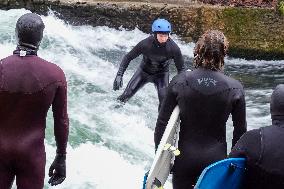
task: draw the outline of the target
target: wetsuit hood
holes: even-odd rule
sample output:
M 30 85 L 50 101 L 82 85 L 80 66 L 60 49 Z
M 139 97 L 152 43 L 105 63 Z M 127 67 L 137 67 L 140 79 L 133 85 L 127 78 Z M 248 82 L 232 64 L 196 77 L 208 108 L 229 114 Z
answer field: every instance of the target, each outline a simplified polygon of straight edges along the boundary
M 40 16 L 36 14 L 32 13 L 28 13 L 23 15 L 17 20 L 15 31 L 18 45 L 26 48 L 36 50 L 39 46 L 43 36 L 43 31 L 45 27 L 45 26 Z
M 270 108 L 271 116 L 272 120 L 284 120 L 284 85 L 282 84 L 281 84 L 277 86 L 273 92 L 271 97 Z

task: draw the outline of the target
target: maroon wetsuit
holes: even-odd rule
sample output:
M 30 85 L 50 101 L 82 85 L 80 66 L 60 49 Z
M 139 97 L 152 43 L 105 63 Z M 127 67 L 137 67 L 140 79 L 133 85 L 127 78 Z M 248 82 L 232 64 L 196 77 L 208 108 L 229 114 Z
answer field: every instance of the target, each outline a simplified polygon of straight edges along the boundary
M 67 89 L 66 80 L 63 71 L 56 65 L 48 62 L 34 55 L 25 56 L 23 57 L 15 54 L 2 60 L 0 64 L 0 189 L 10 189 L 15 176 L 18 189 L 42 189 L 44 184 L 45 166 L 46 159 L 44 143 L 46 122 L 46 118 L 49 107 L 52 105 L 52 109 L 54 118 L 54 130 L 58 153 L 66 153 L 66 148 L 68 136 L 68 131 L 69 125 L 67 111 Z

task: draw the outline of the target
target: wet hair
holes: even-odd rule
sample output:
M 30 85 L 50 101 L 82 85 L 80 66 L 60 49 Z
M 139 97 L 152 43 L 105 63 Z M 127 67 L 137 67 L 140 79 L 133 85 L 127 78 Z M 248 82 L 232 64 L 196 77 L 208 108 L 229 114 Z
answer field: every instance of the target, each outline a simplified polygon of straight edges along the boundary
M 197 42 L 194 49 L 194 62 L 193 64 L 195 68 L 197 68 L 201 67 L 207 69 L 209 69 L 215 71 L 220 71 L 223 69 L 224 63 L 224 58 L 227 53 L 228 47 L 228 42 L 226 38 L 223 33 L 217 30 L 209 30 L 202 35 Z

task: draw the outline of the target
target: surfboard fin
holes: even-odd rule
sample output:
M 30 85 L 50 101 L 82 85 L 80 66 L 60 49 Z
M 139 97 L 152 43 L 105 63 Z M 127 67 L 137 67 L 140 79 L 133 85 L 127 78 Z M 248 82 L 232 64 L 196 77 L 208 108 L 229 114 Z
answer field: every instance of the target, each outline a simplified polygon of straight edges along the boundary
M 180 155 L 180 150 L 176 148 L 177 147 L 170 145 L 172 144 L 167 143 L 166 145 L 165 143 L 164 150 L 172 151 L 171 152 L 176 156 Z
M 164 150 L 169 150 L 171 146 L 171 144 L 167 143 L 166 143 L 164 147 Z
M 163 189 L 163 187 L 160 181 L 156 178 L 155 179 L 153 183 L 154 186 L 153 189 Z
M 162 185 L 161 187 L 159 187 L 155 186 L 154 189 L 163 189 Z

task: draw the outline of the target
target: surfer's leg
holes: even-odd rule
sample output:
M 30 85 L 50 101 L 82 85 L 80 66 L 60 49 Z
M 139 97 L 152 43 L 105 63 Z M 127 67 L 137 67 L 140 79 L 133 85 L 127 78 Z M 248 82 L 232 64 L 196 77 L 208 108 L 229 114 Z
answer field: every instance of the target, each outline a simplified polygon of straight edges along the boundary
M 0 165 L 0 188 L 3 189 L 10 189 L 12 187 L 13 181 L 15 176 L 12 170 L 11 171 L 11 167 L 6 167 L 5 165 L 1 164 Z
M 130 99 L 140 88 L 144 86 L 144 85 L 147 81 L 147 74 L 140 69 L 138 67 L 138 69 L 133 76 L 129 82 L 127 86 L 122 95 L 119 96 L 118 99 L 119 100 L 124 103 Z
M 22 189 L 43 189 L 44 185 L 45 167 L 45 160 L 46 162 L 45 153 L 43 152 L 41 153 L 32 153 L 26 154 L 26 156 L 22 155 L 24 156 L 17 162 L 16 175 L 16 180 L 17 188 Z
M 154 84 L 157 90 L 158 94 L 159 101 L 159 105 L 158 109 L 160 109 L 162 102 L 166 94 L 166 90 L 168 86 L 169 82 L 169 72 L 165 72 L 165 73 L 158 74 L 156 78 L 154 80 Z
M 197 180 L 196 178 L 189 175 L 188 176 L 184 175 L 180 176 L 180 175 L 173 174 L 173 178 L 172 181 L 173 185 L 173 189 L 193 189 L 195 184 Z

